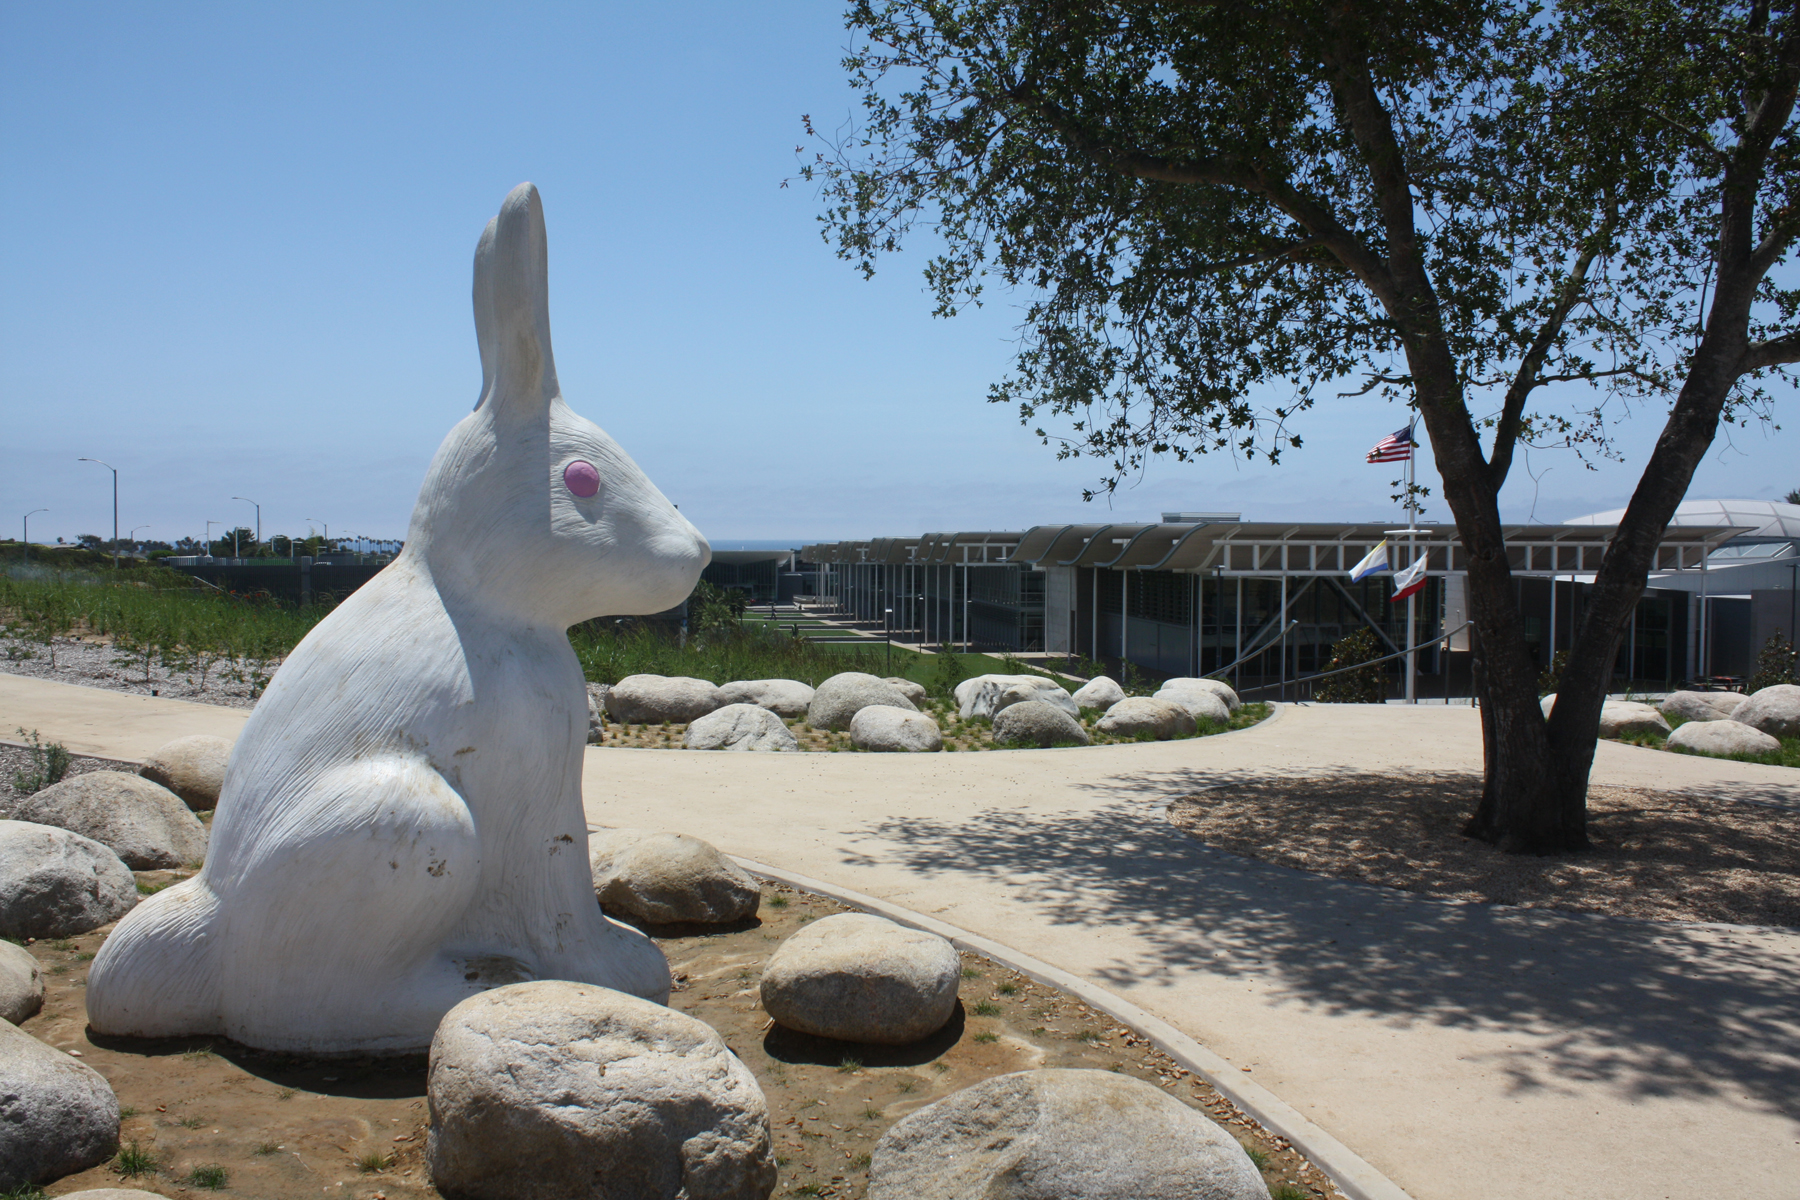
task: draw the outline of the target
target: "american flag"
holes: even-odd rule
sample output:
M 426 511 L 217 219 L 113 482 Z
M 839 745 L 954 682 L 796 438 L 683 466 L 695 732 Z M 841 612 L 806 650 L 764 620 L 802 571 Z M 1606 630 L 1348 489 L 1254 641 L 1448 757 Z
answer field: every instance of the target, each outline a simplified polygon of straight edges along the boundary
M 1410 460 L 1417 444 L 1413 437 L 1413 426 L 1410 425 L 1389 435 L 1374 446 L 1367 456 L 1366 462 L 1371 463 L 1401 462 Z

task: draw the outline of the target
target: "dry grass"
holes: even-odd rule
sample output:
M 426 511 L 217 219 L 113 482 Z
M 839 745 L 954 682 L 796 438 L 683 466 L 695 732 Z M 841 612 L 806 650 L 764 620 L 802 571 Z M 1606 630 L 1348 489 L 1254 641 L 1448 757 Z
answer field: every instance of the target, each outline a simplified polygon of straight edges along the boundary
M 1459 834 L 1479 795 L 1480 778 L 1469 774 L 1406 774 L 1260 780 L 1193 794 L 1172 802 L 1169 815 L 1176 826 L 1214 847 L 1264 862 L 1455 900 L 1568 910 L 1664 920 L 1800 926 L 1800 811 L 1618 787 L 1593 787 L 1589 794 L 1589 853 L 1538 857 L 1508 855 Z

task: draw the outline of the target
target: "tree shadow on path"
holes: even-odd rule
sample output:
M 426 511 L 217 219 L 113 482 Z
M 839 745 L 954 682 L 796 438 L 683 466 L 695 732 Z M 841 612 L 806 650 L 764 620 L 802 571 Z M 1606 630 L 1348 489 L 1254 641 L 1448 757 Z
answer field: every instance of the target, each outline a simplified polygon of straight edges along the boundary
M 1685 1095 L 1800 1114 L 1800 932 L 1675 924 L 1435 900 L 1252 861 L 1208 848 L 1168 824 L 1163 803 L 1203 789 L 1270 780 L 1272 772 L 1205 770 L 1122 774 L 1092 786 L 1094 807 L 1050 812 L 987 808 L 962 821 L 894 817 L 861 830 L 861 858 L 895 862 L 924 877 L 972 872 L 1006 882 L 1018 904 L 1043 923 L 1089 930 L 1115 957 L 1093 974 L 1118 987 L 1209 977 L 1216 982 L 1255 977 L 1268 986 L 1267 1002 L 1370 1017 L 1402 1029 L 1415 1023 L 1532 1035 L 1496 1054 L 1515 1091 L 1598 1083 L 1626 1098 Z

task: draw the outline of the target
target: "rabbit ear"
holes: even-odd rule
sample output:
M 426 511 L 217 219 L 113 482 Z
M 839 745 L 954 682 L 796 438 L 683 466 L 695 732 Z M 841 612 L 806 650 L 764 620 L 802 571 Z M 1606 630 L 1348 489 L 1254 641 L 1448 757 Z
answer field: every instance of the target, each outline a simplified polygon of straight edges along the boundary
M 475 256 L 473 295 L 476 328 L 483 369 L 483 392 L 477 408 L 488 405 L 534 414 L 547 414 L 549 402 L 558 392 L 549 328 L 547 270 L 547 241 L 539 192 L 528 181 L 513 189 L 481 237 Z

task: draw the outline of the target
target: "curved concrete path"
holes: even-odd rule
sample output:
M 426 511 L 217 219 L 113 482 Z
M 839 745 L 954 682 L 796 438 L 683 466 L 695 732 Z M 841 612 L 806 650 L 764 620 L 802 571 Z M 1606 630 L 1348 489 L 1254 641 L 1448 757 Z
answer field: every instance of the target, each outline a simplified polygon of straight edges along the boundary
M 961 755 L 744 755 L 597 748 L 588 752 L 583 783 L 592 822 L 684 830 L 727 850 L 923 913 L 1060 967 L 1122 995 L 1236 1064 L 1420 1200 L 1534 1200 L 1595 1195 L 1793 1199 L 1800 1179 L 1800 932 L 1618 920 L 1432 901 L 1245 861 L 1198 845 L 1166 824 L 1161 807 L 1174 795 L 1247 777 L 1320 772 L 1477 769 L 1480 751 L 1476 715 L 1466 708 L 1291 707 L 1252 731 L 1175 743 Z M 234 731 L 243 713 L 0 676 L 0 730 L 24 723 L 85 752 L 136 757 L 173 732 Z M 1602 744 L 1594 781 L 1800 804 L 1794 772 Z

